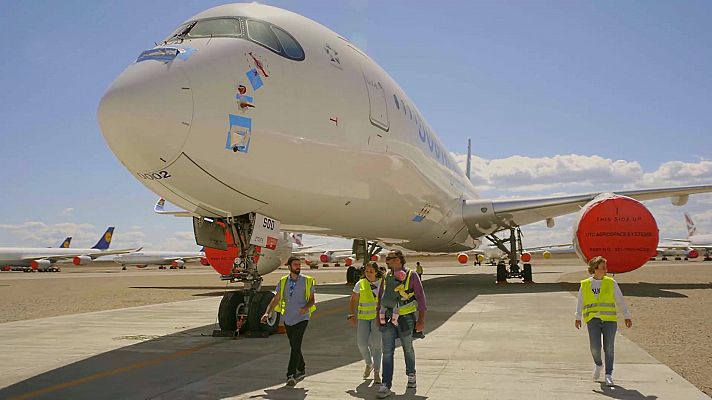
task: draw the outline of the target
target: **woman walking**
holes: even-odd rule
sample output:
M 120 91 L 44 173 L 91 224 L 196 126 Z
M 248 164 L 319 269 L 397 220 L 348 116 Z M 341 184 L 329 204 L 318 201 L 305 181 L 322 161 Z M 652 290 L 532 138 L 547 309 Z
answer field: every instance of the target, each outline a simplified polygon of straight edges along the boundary
M 594 361 L 593 380 L 599 380 L 603 364 L 601 357 L 601 336 L 603 339 L 603 348 L 605 356 L 605 385 L 614 386 L 612 375 L 614 360 L 614 344 L 617 327 L 617 308 L 622 311 L 625 319 L 625 324 L 629 329 L 632 325 L 631 316 L 617 282 L 606 275 L 607 271 L 607 260 L 600 255 L 591 259 L 588 264 L 588 273 L 594 276 L 581 281 L 578 297 L 575 326 L 579 330 L 582 318 L 586 322 L 589 334 L 590 350 Z
M 363 375 L 363 379 L 368 379 L 373 371 L 373 380 L 376 385 L 381 383 L 380 371 L 382 355 L 381 334 L 379 330 L 376 310 L 377 302 L 377 295 L 382 282 L 382 274 L 376 263 L 365 265 L 364 277 L 357 282 L 352 293 L 349 305 L 349 313 L 347 317 L 352 326 L 357 327 L 357 345 L 366 365 Z M 354 312 L 358 305 L 358 313 Z

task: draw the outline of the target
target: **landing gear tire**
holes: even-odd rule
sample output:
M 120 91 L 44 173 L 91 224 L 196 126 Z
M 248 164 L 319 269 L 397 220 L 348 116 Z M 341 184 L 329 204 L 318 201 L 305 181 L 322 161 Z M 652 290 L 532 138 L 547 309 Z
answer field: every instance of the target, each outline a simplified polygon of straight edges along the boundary
M 266 310 L 275 295 L 271 292 L 267 291 L 262 291 L 260 292 L 256 292 L 251 301 L 248 317 L 248 325 L 252 327 L 252 331 L 259 331 L 266 332 L 270 335 L 276 333 L 280 319 L 280 314 L 276 312 L 272 313 L 266 323 L 261 323 L 260 319 L 264 314 Z
M 221 331 L 235 331 L 237 327 L 237 315 L 242 314 L 246 305 L 244 302 L 244 293 L 237 291 L 225 293 L 219 306 L 218 315 L 218 320 Z M 242 325 L 240 331 L 247 331 L 249 324 L 249 317 L 248 322 Z
M 497 282 L 506 282 L 507 280 L 507 270 L 505 264 L 501 262 L 497 264 Z
M 522 277 L 524 282 L 532 283 L 533 282 L 532 273 L 532 267 L 530 263 L 525 263 L 524 265 L 523 263 L 523 268 Z
M 666 257 L 662 257 L 661 259 L 662 261 L 666 261 L 669 259 Z
M 346 272 L 346 277 L 347 283 L 354 283 L 357 281 L 353 278 L 355 278 L 356 268 L 353 266 L 349 266 Z

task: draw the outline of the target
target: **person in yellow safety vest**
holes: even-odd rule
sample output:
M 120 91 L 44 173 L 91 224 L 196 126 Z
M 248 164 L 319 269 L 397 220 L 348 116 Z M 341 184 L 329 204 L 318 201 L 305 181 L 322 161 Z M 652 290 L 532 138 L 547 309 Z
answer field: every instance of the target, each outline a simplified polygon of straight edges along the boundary
M 601 358 L 601 335 L 603 339 L 603 348 L 605 355 L 605 385 L 614 386 L 612 375 L 614 360 L 614 345 L 618 317 L 617 308 L 623 312 L 626 327 L 630 328 L 632 324 L 631 316 L 620 289 L 616 281 L 606 275 L 607 271 L 607 261 L 604 257 L 596 256 L 589 261 L 588 272 L 593 276 L 581 281 L 578 297 L 575 324 L 576 329 L 580 329 L 582 316 L 588 327 L 590 350 L 594 360 L 593 380 L 597 381 L 600 377 L 603 366 Z
M 282 314 L 282 320 L 285 326 L 291 349 L 287 372 L 287 385 L 292 386 L 305 377 L 305 363 L 301 349 L 303 337 L 311 315 L 316 310 L 315 301 L 315 282 L 312 277 L 301 274 L 301 260 L 297 257 L 289 257 L 287 263 L 290 273 L 282 277 L 276 286 L 275 295 L 261 319 L 262 323 L 266 322 L 273 310 Z
M 381 336 L 376 312 L 378 291 L 382 283 L 383 276 L 376 263 L 366 264 L 364 271 L 365 277 L 359 280 L 354 287 L 349 304 L 349 313 L 346 318 L 357 330 L 357 346 L 366 364 L 363 374 L 363 379 L 368 379 L 373 370 L 373 384 L 381 384 L 380 374 L 382 353 Z M 354 312 L 357 306 L 358 312 Z
M 416 271 L 418 275 L 422 282 L 423 268 L 420 262 L 416 262 Z
M 408 388 L 416 388 L 416 375 L 415 354 L 413 344 L 413 331 L 420 332 L 424 330 L 426 310 L 426 297 L 420 279 L 415 272 L 405 267 L 406 261 L 404 256 L 400 250 L 394 250 L 387 253 L 386 262 L 390 270 L 386 276 L 378 294 L 377 314 L 385 308 L 386 322 L 380 327 L 382 338 L 383 357 L 382 384 L 378 391 L 378 398 L 384 398 L 394 394 L 391 390 L 393 381 L 394 355 L 396 338 L 400 339 L 404 355 Z M 393 289 L 399 284 L 395 276 L 398 271 L 402 271 L 406 273 L 405 287 L 407 292 L 413 292 L 415 296 L 405 301 L 400 300 L 400 294 Z M 398 326 L 392 324 L 393 309 L 396 305 L 399 309 Z M 417 322 L 415 317 L 416 311 L 418 315 Z

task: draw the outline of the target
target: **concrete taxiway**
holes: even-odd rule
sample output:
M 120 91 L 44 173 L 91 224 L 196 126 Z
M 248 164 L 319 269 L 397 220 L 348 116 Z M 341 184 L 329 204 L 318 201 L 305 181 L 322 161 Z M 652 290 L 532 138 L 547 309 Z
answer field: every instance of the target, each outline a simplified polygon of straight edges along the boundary
M 211 338 L 219 298 L 209 298 L 0 324 L 0 399 L 85 399 L 106 398 L 129 399 L 323 399 L 376 398 L 377 387 L 360 377 L 364 366 L 355 345 L 355 332 L 344 320 L 351 287 L 341 284 L 323 284 L 317 288 L 318 309 L 308 327 L 303 346 L 308 376 L 294 388 L 284 386 L 289 345 L 284 334 L 264 339 Z M 623 336 L 617 335 L 616 352 L 615 387 L 609 388 L 591 380 L 591 362 L 586 331 L 572 328 L 576 298 L 555 282 L 562 269 L 535 271 L 535 285 L 511 284 L 504 288 L 492 284 L 492 274 L 461 267 L 428 268 L 425 286 L 428 296 L 427 337 L 416 341 L 418 389 L 406 389 L 402 352 L 397 350 L 393 398 L 424 399 L 552 399 L 588 398 L 645 399 L 705 399 L 709 397 Z

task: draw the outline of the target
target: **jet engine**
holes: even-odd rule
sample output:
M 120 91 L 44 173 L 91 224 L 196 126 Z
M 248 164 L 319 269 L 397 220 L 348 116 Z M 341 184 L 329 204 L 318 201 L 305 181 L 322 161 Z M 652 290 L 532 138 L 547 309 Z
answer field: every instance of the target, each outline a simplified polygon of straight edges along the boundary
M 35 260 L 31 261 L 30 265 L 33 270 L 45 269 L 49 267 L 50 267 L 51 263 L 49 260 L 43 259 L 38 259 L 40 260 Z
M 549 251 L 544 251 L 542 254 L 543 258 L 546 259 L 550 259 L 552 255 L 553 254 Z
M 695 259 L 695 258 L 699 257 L 699 253 L 697 250 L 693 249 L 687 252 L 687 257 L 691 259 Z
M 659 237 L 658 227 L 654 217 L 644 205 L 636 200 L 628 197 L 609 193 L 600 195 L 583 207 L 580 211 L 578 217 L 573 226 L 573 239 L 574 249 L 581 259 L 585 262 L 596 256 L 602 256 L 606 258 L 608 271 L 612 273 L 620 273 L 632 271 L 640 267 L 657 254 L 657 248 Z
M 201 257 L 200 260 L 201 265 L 206 266 L 210 266 L 210 264 L 209 260 L 205 257 Z
M 525 263 L 526 263 L 530 262 L 532 258 L 531 254 L 527 252 L 523 252 L 521 255 L 520 260 Z
M 73 264 L 78 266 L 81 265 L 86 265 L 92 262 L 92 258 L 89 256 L 76 256 L 74 257 L 73 258 Z
M 328 263 L 332 261 L 332 259 L 331 255 L 325 253 L 320 255 L 319 260 L 323 263 Z
M 467 264 L 469 261 L 469 256 L 465 253 L 460 253 L 459 255 L 458 253 L 457 260 L 458 262 L 463 265 Z
M 352 266 L 355 260 L 353 257 L 347 257 L 344 261 L 345 266 L 350 267 L 348 266 Z
M 181 268 L 185 265 L 185 261 L 181 259 L 176 259 L 171 262 L 171 267 L 174 268 Z

